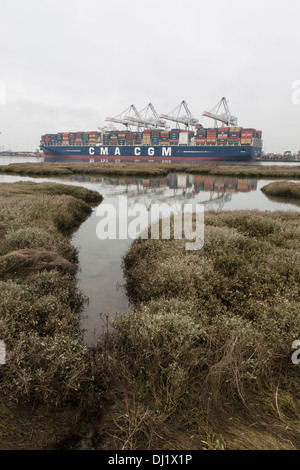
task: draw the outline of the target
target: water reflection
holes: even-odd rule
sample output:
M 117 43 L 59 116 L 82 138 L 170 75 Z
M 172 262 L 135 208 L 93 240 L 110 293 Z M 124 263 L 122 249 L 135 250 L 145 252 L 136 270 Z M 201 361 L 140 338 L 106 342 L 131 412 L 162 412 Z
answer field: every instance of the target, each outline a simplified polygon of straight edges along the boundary
M 71 175 L 63 178 L 65 182 L 77 182 L 99 184 L 106 186 L 108 185 L 119 186 L 130 186 L 135 185 L 144 188 L 158 188 L 181 189 L 192 189 L 195 194 L 203 190 L 208 191 L 214 191 L 218 193 L 223 193 L 228 192 L 232 193 L 241 192 L 246 192 L 256 190 L 257 186 L 257 180 L 251 179 L 245 179 L 197 175 L 171 173 L 163 178 L 135 178 L 131 177 L 113 178 L 103 176 L 75 175 Z
M 257 180 L 249 179 L 195 175 L 171 173 L 163 178 L 116 178 L 74 175 L 63 178 L 65 182 L 72 183 L 95 184 L 102 188 L 102 194 L 109 199 L 118 195 L 126 195 L 130 203 L 142 203 L 148 206 L 155 202 L 166 202 L 171 204 L 180 202 L 182 203 L 190 201 L 201 202 L 208 208 L 216 210 L 221 209 L 232 200 L 232 195 L 240 192 L 245 193 L 257 190 Z

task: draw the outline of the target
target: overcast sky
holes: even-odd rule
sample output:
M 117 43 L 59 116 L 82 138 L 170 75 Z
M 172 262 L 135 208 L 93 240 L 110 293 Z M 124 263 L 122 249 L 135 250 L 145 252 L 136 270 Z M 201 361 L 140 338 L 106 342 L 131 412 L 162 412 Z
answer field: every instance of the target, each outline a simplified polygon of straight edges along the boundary
M 104 117 L 117 115 L 133 104 L 141 111 L 150 101 L 159 114 L 171 112 L 183 99 L 187 102 L 192 115 L 205 126 L 213 126 L 214 121 L 201 117 L 203 111 L 212 109 L 223 96 L 227 97 L 232 114 L 237 117 L 240 126 L 262 129 L 265 152 L 300 151 L 300 29 L 300 0 L 212 0 L 105 0 L 0 0 L 0 125 L 0 149 L 33 150 L 38 148 L 41 134 L 65 131 L 94 130 L 105 124 Z M 5 104 L 3 97 L 3 83 L 6 89 Z

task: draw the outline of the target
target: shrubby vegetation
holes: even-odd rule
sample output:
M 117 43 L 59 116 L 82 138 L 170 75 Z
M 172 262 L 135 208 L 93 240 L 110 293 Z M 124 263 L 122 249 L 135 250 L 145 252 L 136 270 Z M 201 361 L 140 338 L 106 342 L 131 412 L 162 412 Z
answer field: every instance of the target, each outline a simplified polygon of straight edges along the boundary
M 53 184 L 18 183 L 0 185 L 1 204 L 0 215 L 0 337 L 6 344 L 6 364 L 0 367 L 0 410 L 2 425 L 0 429 L 0 448 L 39 448 L 53 446 L 57 441 L 70 433 L 70 425 L 75 429 L 78 421 L 78 408 L 84 400 L 88 403 L 91 378 L 91 368 L 90 353 L 80 340 L 79 315 L 85 301 L 78 289 L 75 276 L 77 269 L 77 250 L 71 245 L 68 234 L 91 213 L 90 203 L 101 202 L 102 198 L 98 193 L 79 188 Z M 66 409 L 73 412 L 66 418 Z M 19 420 L 18 430 L 13 424 Z M 33 408 L 39 411 L 38 415 L 32 412 Z
M 261 166 L 257 165 L 253 166 L 242 165 L 202 164 L 188 165 L 172 163 L 152 163 L 142 162 L 138 163 L 128 162 L 122 162 L 102 163 L 94 162 L 58 163 L 43 162 L 39 163 L 17 163 L 0 166 L 0 173 L 5 173 L 35 176 L 60 176 L 64 177 L 76 174 L 87 175 L 104 175 L 143 176 L 162 177 L 174 172 L 183 173 L 221 176 L 230 176 L 250 178 L 300 178 L 300 171 L 299 167 L 283 166 L 277 167 L 273 165 L 267 166 Z
M 163 448 L 168 445 L 172 448 L 283 449 L 299 448 L 299 426 L 300 404 L 296 391 L 300 372 L 291 360 L 293 340 L 300 338 L 299 310 L 300 262 L 300 230 L 298 213 L 237 211 L 233 212 L 211 212 L 205 214 L 205 245 L 197 252 L 185 251 L 185 240 L 135 240 L 124 259 L 127 292 L 132 304 L 131 310 L 114 321 L 115 332 L 106 343 L 106 353 L 111 367 L 115 372 L 112 387 L 119 391 L 120 402 L 114 417 L 116 434 L 109 442 L 116 448 Z
M 0 185 L 0 337 L 7 345 L 7 364 L 0 367 L 0 448 L 61 448 L 63 439 L 81 432 L 83 425 L 101 412 L 102 422 L 94 424 L 99 434 L 94 446 L 103 449 L 299 449 L 299 427 L 300 405 L 298 394 L 299 368 L 291 362 L 292 342 L 300 338 L 299 314 L 300 246 L 299 214 L 295 212 L 265 212 L 255 211 L 209 212 L 205 214 L 205 244 L 200 251 L 185 251 L 186 240 L 135 240 L 123 260 L 127 294 L 132 306 L 126 314 L 117 316 L 96 349 L 87 348 L 81 343 L 79 319 L 84 300 L 76 285 L 77 253 L 67 236 L 91 212 L 90 203 L 101 202 L 101 197 L 78 188 L 18 183 L 14 185 Z
M 275 197 L 293 199 L 299 201 L 300 199 L 300 183 L 290 182 L 280 181 L 276 182 L 270 183 L 262 188 L 263 193 L 270 197 L 277 198 Z

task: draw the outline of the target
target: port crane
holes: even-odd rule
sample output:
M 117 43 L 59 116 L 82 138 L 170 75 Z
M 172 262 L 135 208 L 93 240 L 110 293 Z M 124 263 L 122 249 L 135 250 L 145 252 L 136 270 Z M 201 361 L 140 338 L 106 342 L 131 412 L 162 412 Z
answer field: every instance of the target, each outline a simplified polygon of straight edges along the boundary
M 168 128 L 166 121 L 160 119 L 158 114 L 155 109 L 151 102 L 144 109 L 139 112 L 140 116 L 142 116 L 143 122 L 147 125 L 151 126 L 154 128 Z M 148 117 L 149 110 L 151 112 L 153 117 Z
M 141 127 L 148 127 L 148 125 L 144 122 L 143 118 L 134 105 L 131 105 L 129 108 L 129 114 L 124 117 L 124 120 L 134 126 L 138 127 L 138 129 Z M 133 111 L 134 116 L 130 116 L 130 112 Z
M 217 127 L 217 121 L 221 121 L 223 123 L 228 126 L 233 126 L 233 127 L 237 126 L 237 118 L 231 115 L 229 108 L 227 99 L 224 96 L 215 107 L 210 111 L 209 112 L 205 111 L 202 115 L 203 116 L 211 118 L 215 120 L 215 127 Z M 219 114 L 221 106 L 223 105 L 224 111 L 223 113 Z
M 133 104 L 131 107 L 134 113 L 134 116 L 125 116 L 125 120 L 126 120 L 132 123 L 132 125 L 136 125 L 138 127 L 151 128 L 166 127 L 166 122 L 159 119 L 159 117 L 152 104 L 153 103 L 149 103 L 142 111 L 138 112 L 134 106 Z M 149 109 L 152 113 L 153 115 L 152 119 L 151 117 L 147 117 L 148 115 Z
M 114 117 L 106 117 L 105 120 L 113 123 L 118 123 L 123 125 L 127 127 L 127 128 L 133 125 L 133 122 L 130 121 L 128 117 L 130 116 L 130 113 L 133 109 L 137 116 L 138 114 L 135 107 L 132 105 L 124 111 L 118 115 Z
M 184 124 L 186 127 L 188 129 L 199 124 L 199 120 L 194 118 L 193 117 L 188 107 L 187 103 L 183 100 L 175 109 L 168 114 L 163 114 L 159 116 L 160 118 L 169 120 L 177 123 L 178 128 L 180 124 Z M 180 115 L 181 111 L 182 113 L 182 107 L 187 115 Z
M 140 128 L 157 128 L 159 127 L 166 128 L 166 122 L 159 119 L 159 117 L 155 109 L 150 102 L 143 110 L 139 112 L 133 104 L 122 113 L 113 118 L 109 117 L 106 118 L 105 121 L 109 121 L 113 123 L 119 123 L 127 127 L 134 126 Z M 153 117 L 148 117 L 149 109 L 152 113 Z

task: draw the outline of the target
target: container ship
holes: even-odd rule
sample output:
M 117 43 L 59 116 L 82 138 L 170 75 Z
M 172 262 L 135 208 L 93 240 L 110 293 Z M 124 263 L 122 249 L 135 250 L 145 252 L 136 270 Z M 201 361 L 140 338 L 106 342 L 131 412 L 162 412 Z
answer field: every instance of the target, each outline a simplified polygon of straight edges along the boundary
M 158 115 L 151 103 L 139 113 L 133 104 L 124 112 L 113 118 L 105 118 L 110 121 L 111 127 L 100 128 L 96 131 L 83 132 L 62 132 L 55 134 L 46 134 L 41 137 L 40 149 L 44 154 L 44 160 L 50 162 L 125 162 L 194 163 L 217 161 L 218 162 L 244 162 L 260 158 L 262 151 L 262 131 L 252 128 L 237 127 L 237 119 L 230 114 L 226 98 L 222 98 L 218 105 L 209 112 L 204 112 L 203 116 L 215 119 L 214 127 L 204 128 L 197 119 L 193 118 L 185 100 L 169 114 Z M 114 127 L 116 122 L 125 126 L 125 130 L 119 130 Z M 166 119 L 174 123 L 173 129 L 167 126 Z M 224 106 L 224 112 L 220 113 L 221 104 Z M 179 115 L 183 108 L 186 115 Z M 133 132 L 132 127 L 138 128 Z M 152 116 L 148 117 L 151 110 Z M 218 127 L 219 122 L 223 123 Z

